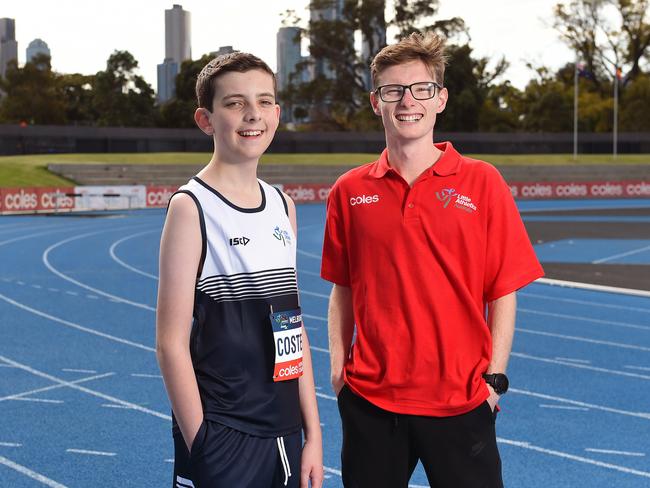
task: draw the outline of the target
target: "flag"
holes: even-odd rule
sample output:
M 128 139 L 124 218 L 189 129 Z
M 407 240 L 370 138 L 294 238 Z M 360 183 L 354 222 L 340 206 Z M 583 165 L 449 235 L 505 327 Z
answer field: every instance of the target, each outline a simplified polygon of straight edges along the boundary
M 578 63 L 576 66 L 577 72 L 579 77 L 583 77 L 587 79 L 591 79 L 591 80 L 595 79 L 594 74 L 590 71 L 586 67 L 585 63 Z

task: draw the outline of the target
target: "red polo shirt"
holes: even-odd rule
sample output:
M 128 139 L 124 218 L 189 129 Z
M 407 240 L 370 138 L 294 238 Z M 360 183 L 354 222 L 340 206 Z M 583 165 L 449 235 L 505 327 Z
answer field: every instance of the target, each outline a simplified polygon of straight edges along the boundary
M 421 174 L 411 187 L 389 164 L 387 149 L 378 160 L 354 169 L 339 178 L 329 195 L 321 274 L 324 279 L 351 288 L 357 336 L 344 370 L 345 381 L 352 390 L 379 407 L 392 412 L 428 416 L 452 416 L 470 411 L 486 400 L 489 394 L 481 375 L 486 371 L 491 358 L 492 342 L 485 315 L 487 302 L 511 293 L 543 275 L 507 184 L 495 168 L 484 162 L 463 157 L 448 142 L 435 145 L 444 152 L 437 162 Z

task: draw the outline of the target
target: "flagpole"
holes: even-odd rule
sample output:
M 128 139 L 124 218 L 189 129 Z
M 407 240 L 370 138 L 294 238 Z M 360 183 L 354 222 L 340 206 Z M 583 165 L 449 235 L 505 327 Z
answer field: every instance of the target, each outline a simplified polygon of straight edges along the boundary
M 619 68 L 617 67 L 615 68 L 614 87 L 614 92 L 613 129 L 613 159 L 617 159 L 617 153 L 618 131 L 618 95 L 619 73 Z
M 576 54 L 576 59 L 574 69 L 574 101 L 573 140 L 573 160 L 576 161 L 577 159 L 578 143 L 578 57 Z

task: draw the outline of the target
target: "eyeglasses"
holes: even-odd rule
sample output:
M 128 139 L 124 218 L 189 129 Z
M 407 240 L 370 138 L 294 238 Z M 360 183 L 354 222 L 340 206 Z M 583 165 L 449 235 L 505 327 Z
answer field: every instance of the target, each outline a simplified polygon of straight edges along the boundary
M 389 84 L 378 87 L 375 91 L 384 102 L 397 102 L 401 101 L 405 93 L 406 89 L 409 89 L 413 97 L 417 100 L 425 100 L 433 98 L 436 94 L 436 90 L 441 90 L 442 86 L 434 82 L 417 82 L 410 85 Z

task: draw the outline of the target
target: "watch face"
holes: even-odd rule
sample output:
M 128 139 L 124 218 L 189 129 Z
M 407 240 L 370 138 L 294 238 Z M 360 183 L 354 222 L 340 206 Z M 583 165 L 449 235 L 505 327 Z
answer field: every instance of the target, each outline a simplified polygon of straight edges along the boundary
M 495 391 L 499 394 L 505 393 L 508 389 L 509 383 L 507 376 L 504 374 L 494 374 L 494 384 L 493 386 Z

